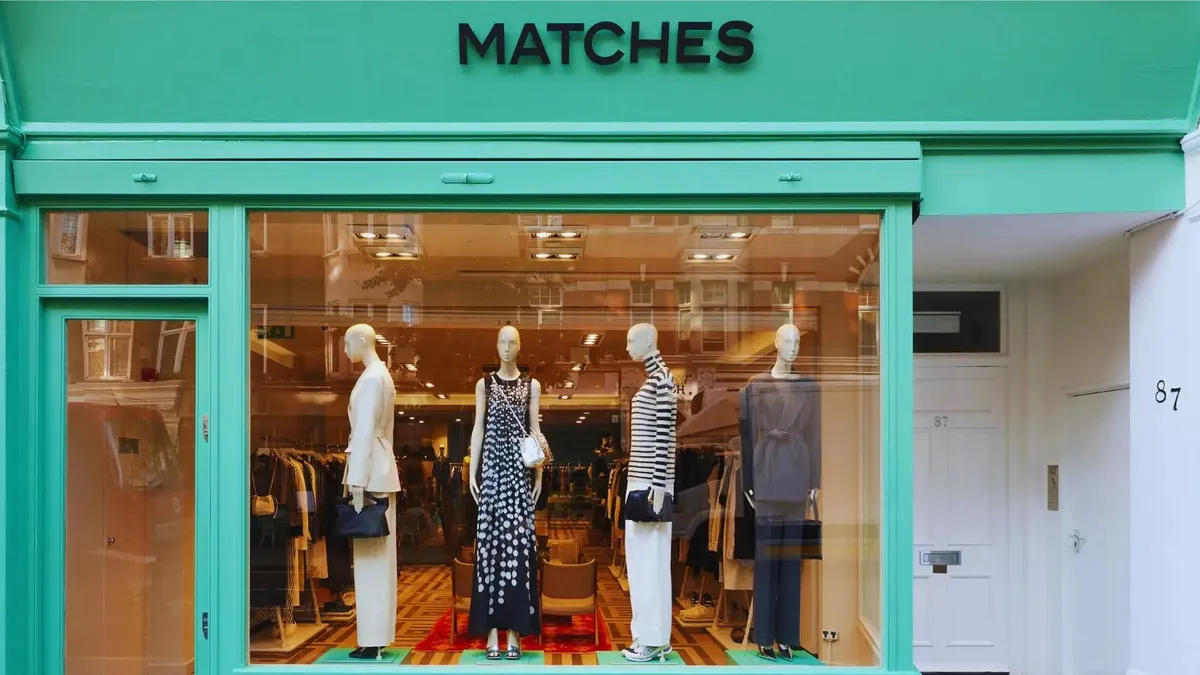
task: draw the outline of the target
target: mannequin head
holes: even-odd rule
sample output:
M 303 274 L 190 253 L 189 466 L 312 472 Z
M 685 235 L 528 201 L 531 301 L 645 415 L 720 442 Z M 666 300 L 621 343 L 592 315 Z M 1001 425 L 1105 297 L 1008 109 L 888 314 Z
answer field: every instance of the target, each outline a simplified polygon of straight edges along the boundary
M 506 326 L 499 330 L 497 341 L 497 350 L 501 363 L 508 364 L 515 362 L 520 350 L 520 335 L 516 328 L 511 326 Z
M 657 340 L 658 336 L 656 328 L 652 325 L 647 323 L 640 323 L 630 328 L 627 334 L 627 350 L 631 358 L 638 360 L 642 360 L 658 352 Z
M 356 324 L 347 329 L 344 338 L 344 351 L 353 363 L 371 362 L 378 359 L 375 349 L 376 339 L 376 332 L 369 324 Z
M 776 334 L 774 343 L 777 353 L 777 359 L 789 364 L 795 361 L 799 354 L 801 333 L 798 328 L 791 324 L 785 324 L 778 328 Z

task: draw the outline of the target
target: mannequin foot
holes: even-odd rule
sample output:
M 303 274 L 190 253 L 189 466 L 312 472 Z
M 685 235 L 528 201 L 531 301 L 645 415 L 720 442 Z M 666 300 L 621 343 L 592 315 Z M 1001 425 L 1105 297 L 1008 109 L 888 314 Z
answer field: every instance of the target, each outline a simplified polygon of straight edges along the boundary
M 503 656 L 498 645 L 498 636 L 497 631 L 493 629 L 489 632 L 486 653 L 486 658 L 489 660 L 500 660 Z
M 512 631 L 508 631 L 508 640 L 507 651 L 505 655 L 505 660 L 519 660 L 521 656 L 520 639 L 518 634 Z
M 350 658 L 366 660 L 381 660 L 383 653 L 383 647 L 358 647 L 349 654 Z
M 758 649 L 758 654 L 763 658 L 768 659 L 773 661 L 776 660 L 776 655 L 773 646 L 764 646 L 760 645 Z
M 789 662 L 793 660 L 793 652 L 791 646 L 781 645 L 779 647 L 779 655 L 785 660 Z

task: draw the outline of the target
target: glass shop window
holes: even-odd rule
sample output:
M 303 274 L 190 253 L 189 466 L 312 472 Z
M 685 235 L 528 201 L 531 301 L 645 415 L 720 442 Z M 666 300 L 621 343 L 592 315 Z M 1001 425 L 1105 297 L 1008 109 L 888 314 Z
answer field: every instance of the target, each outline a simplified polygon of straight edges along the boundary
M 106 211 L 70 212 L 52 211 L 43 216 L 43 237 L 45 244 L 45 280 L 52 284 L 204 284 L 208 282 L 208 212 L 140 212 Z M 260 251 L 262 242 L 256 239 L 255 250 Z
M 879 665 L 881 638 L 879 359 L 876 345 L 877 278 L 854 273 L 860 258 L 878 259 L 880 219 L 876 213 L 678 214 L 307 212 L 252 212 L 250 434 L 245 452 L 250 471 L 249 550 L 249 659 L 252 664 L 384 663 L 449 666 L 519 659 L 528 664 L 591 666 L 647 661 L 692 665 Z M 186 326 L 163 326 L 163 369 Z

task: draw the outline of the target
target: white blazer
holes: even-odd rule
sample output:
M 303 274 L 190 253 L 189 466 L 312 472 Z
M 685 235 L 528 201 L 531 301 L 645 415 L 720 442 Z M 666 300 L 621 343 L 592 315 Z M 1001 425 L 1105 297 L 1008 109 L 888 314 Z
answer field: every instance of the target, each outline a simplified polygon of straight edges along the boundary
M 347 460 L 343 481 L 346 485 L 365 488 L 368 492 L 385 493 L 399 492 L 401 488 L 393 450 L 395 403 L 395 384 L 383 362 L 376 362 L 364 370 L 351 392 L 348 411 L 351 427 Z

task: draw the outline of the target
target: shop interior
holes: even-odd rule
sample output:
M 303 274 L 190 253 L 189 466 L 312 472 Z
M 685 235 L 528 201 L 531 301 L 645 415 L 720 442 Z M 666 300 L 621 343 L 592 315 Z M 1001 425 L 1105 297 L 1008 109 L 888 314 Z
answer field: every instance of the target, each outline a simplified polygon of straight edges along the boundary
M 753 555 L 735 551 L 735 532 L 754 529 L 753 511 L 741 507 L 739 406 L 748 380 L 773 369 L 777 328 L 794 325 L 801 340 L 792 368 L 819 386 L 820 484 L 813 518 L 822 521 L 820 554 L 801 563 L 797 664 L 877 665 L 880 646 L 880 440 L 877 343 L 879 214 L 604 214 L 251 212 L 249 439 L 249 660 L 252 664 L 329 662 L 356 645 L 357 603 L 351 542 L 333 535 L 333 504 L 341 494 L 350 429 L 347 403 L 362 370 L 344 353 L 347 328 L 367 323 L 375 330 L 376 351 L 395 384 L 393 453 L 402 489 L 396 494 L 397 622 L 389 654 L 396 664 L 447 665 L 472 660 L 485 643 L 467 627 L 478 507 L 467 486 L 477 383 L 500 367 L 496 334 L 508 325 L 520 332 L 519 370 L 541 384 L 539 424 L 553 452 L 535 508 L 541 633 L 520 636 L 525 654 L 551 665 L 601 665 L 631 642 L 628 566 L 620 508 L 629 458 L 632 400 L 647 373 L 626 351 L 626 331 L 649 322 L 678 391 L 671 552 L 673 662 L 691 665 L 751 665 L 755 646 Z M 90 543 L 68 554 L 68 644 L 77 664 L 113 648 L 70 611 L 97 594 L 145 627 L 129 646 L 130 658 L 147 639 L 159 646 L 158 662 L 188 662 L 193 628 L 192 575 L 194 326 L 164 322 L 79 322 L 71 327 L 68 535 Z M 96 246 L 145 247 L 169 218 L 132 214 L 89 214 L 82 221 Z M 162 250 L 187 256 L 161 273 L 173 278 L 207 252 L 206 228 L 193 227 Z M 127 578 L 99 577 L 86 558 L 95 547 L 109 549 L 105 565 L 124 566 Z M 140 555 L 96 517 L 102 513 L 139 531 Z M 130 480 L 130 458 L 144 474 L 148 466 L 171 479 Z M 88 277 L 68 259 L 54 261 L 59 273 Z M 170 625 L 176 640 L 158 637 Z

